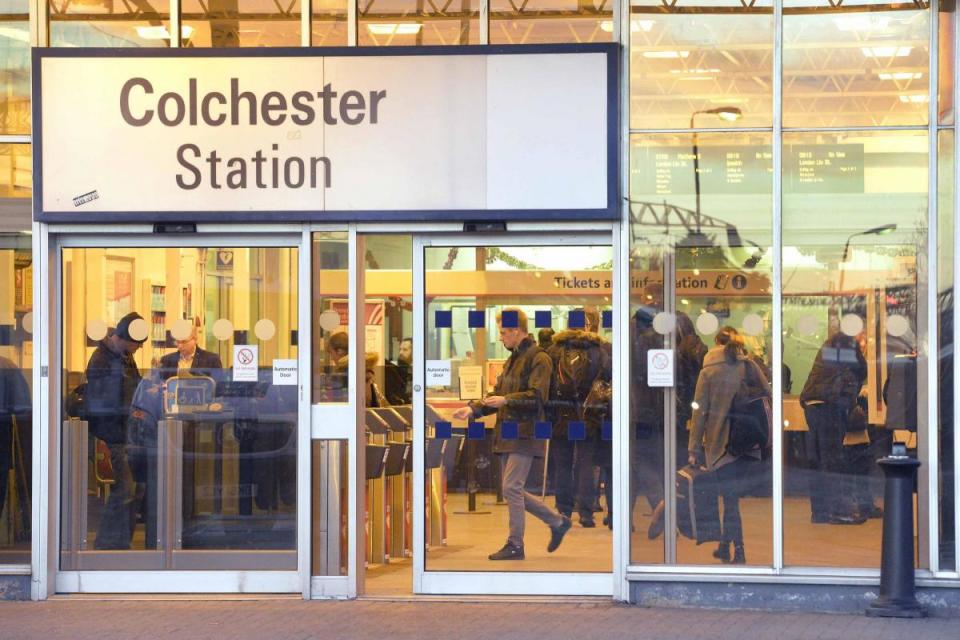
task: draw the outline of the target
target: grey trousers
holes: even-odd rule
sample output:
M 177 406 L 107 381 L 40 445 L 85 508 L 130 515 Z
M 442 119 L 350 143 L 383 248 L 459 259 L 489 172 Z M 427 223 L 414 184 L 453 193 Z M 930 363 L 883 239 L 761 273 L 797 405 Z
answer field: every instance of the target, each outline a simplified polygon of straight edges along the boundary
M 525 523 L 525 511 L 529 512 L 549 526 L 553 527 L 558 526 L 563 522 L 561 515 L 547 506 L 535 496 L 524 489 L 525 485 L 532 463 L 534 456 L 516 453 L 503 454 L 502 467 L 502 484 L 504 499 L 508 502 L 509 524 L 509 531 L 508 542 L 516 546 L 523 547 L 523 543 Z

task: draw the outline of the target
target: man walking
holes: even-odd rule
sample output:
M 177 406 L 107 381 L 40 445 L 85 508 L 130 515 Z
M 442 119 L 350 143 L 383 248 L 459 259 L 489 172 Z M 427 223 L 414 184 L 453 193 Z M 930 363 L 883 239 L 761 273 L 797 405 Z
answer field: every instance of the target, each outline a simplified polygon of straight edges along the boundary
M 546 551 L 553 552 L 558 548 L 571 525 L 570 519 L 551 509 L 524 488 L 534 458 L 544 456 L 544 443 L 534 437 L 535 423 L 541 418 L 549 392 L 552 369 L 551 360 L 528 333 L 528 318 L 521 309 L 506 309 L 496 316 L 501 342 L 511 353 L 497 382 L 493 394 L 459 409 L 454 414 L 455 419 L 464 420 L 497 413 L 494 452 L 503 455 L 502 474 L 503 495 L 508 504 L 509 522 L 509 535 L 504 547 L 489 556 L 490 560 L 524 560 L 524 541 L 525 511 L 528 511 L 550 527 L 551 537 Z

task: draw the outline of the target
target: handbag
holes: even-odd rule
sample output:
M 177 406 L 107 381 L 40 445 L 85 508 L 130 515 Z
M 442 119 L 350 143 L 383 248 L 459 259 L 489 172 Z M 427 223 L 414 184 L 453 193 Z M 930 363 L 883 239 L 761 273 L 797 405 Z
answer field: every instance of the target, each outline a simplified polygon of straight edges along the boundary
M 762 451 L 769 447 L 772 439 L 772 409 L 769 391 L 756 371 L 757 365 L 748 359 L 745 363 L 745 373 L 737 392 L 733 397 L 728 415 L 729 423 L 729 433 L 726 449 L 729 454 L 737 457 L 742 456 L 755 449 Z

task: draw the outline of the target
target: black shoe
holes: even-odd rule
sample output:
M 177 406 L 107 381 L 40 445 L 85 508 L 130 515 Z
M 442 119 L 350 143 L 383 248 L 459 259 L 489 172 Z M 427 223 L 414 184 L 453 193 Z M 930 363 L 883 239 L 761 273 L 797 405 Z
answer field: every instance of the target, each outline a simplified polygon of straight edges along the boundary
M 500 550 L 488 556 L 488 559 L 492 561 L 507 560 L 525 560 L 524 550 L 522 546 L 516 546 L 509 542 L 507 542 Z
M 713 557 L 725 563 L 730 563 L 731 556 L 730 555 L 730 546 L 729 542 L 720 542 L 716 550 L 712 552 Z
M 563 515 L 561 524 L 550 528 L 551 532 L 551 536 L 550 541 L 547 547 L 547 552 L 554 552 L 560 545 L 565 535 L 572 525 L 571 519 Z
M 731 564 L 745 564 L 745 552 L 744 547 L 742 543 L 738 544 L 734 544 L 734 553 L 732 558 L 730 561 Z
M 586 518 L 581 516 L 579 521 L 581 526 L 585 528 L 595 528 L 596 526 L 594 519 L 592 517 Z
M 856 514 L 840 514 L 838 515 L 832 515 L 827 519 L 827 523 L 838 525 L 858 525 L 866 522 L 866 518 Z
M 811 514 L 811 523 L 818 524 L 822 524 L 829 523 L 830 519 L 830 516 L 825 514 Z

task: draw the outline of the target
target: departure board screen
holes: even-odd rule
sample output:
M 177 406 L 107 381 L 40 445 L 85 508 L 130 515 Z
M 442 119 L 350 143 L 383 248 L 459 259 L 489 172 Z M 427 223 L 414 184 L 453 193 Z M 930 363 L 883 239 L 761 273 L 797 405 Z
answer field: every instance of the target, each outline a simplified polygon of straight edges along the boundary
M 863 177 L 864 157 L 863 144 L 834 144 L 830 145 L 789 145 L 784 148 L 784 191 L 791 193 L 863 193 Z M 766 194 L 772 191 L 772 150 L 766 145 L 723 146 L 698 146 L 698 156 L 701 194 Z M 634 193 L 652 196 L 691 195 L 695 194 L 693 145 L 687 147 L 636 147 L 632 159 L 632 188 Z

